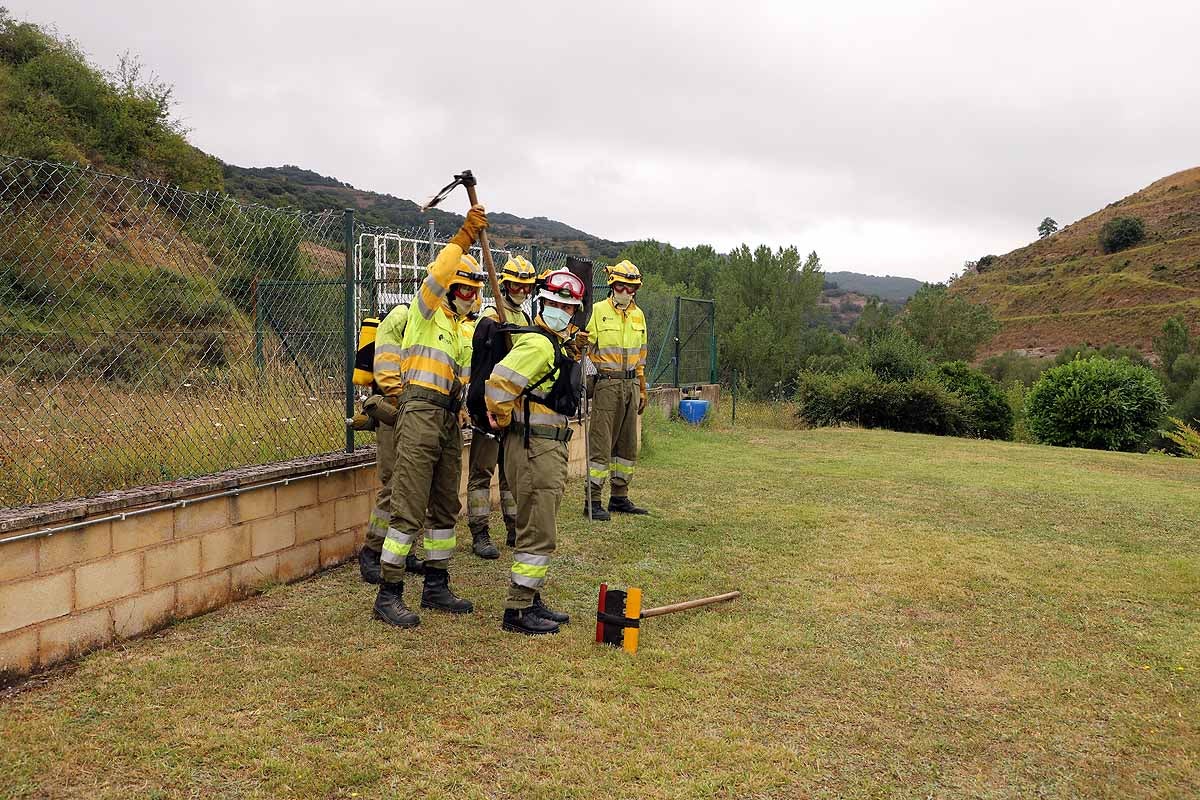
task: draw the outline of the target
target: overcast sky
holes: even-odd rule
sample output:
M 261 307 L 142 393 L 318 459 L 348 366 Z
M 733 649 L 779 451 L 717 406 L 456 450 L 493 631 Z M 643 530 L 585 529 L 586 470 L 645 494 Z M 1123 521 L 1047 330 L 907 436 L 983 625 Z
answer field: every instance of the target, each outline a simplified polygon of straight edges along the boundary
M 420 201 L 464 167 L 475 170 L 488 209 L 551 217 L 611 240 L 655 238 L 679 245 L 710 243 L 724 250 L 743 242 L 818 251 L 826 268 L 942 280 L 969 258 L 1006 251 L 1031 241 L 1043 216 L 1071 222 L 1169 173 L 1200 164 L 1200 4 L 1193 2 L 840 2 L 495 2 L 173 2 L 6 0 L 15 17 L 55 26 L 78 42 L 97 65 L 108 68 L 128 49 L 173 86 L 193 143 L 228 162 L 249 166 L 296 164 L 368 189 Z

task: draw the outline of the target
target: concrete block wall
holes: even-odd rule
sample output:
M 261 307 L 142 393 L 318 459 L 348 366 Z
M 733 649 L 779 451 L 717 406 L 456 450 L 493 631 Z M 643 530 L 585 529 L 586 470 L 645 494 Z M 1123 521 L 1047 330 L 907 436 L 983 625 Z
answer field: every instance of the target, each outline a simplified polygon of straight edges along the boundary
M 314 459 L 303 460 L 290 475 L 286 465 L 276 465 L 232 479 L 225 474 L 190 482 L 186 489 L 132 490 L 124 507 L 120 492 L 57 514 L 34 508 L 22 518 L 20 508 L 0 522 L 0 540 L 63 523 L 97 521 L 74 530 L 0 543 L 0 684 L 77 656 L 118 639 L 136 637 L 256 593 L 269 584 L 292 582 L 350 559 L 361 546 L 378 487 L 375 465 L 369 455 L 351 468 L 318 477 L 301 477 L 314 471 Z M 580 428 L 569 444 L 569 472 L 574 478 L 586 474 L 586 445 Z M 110 520 L 123 512 L 155 507 L 155 503 L 187 501 L 184 506 Z M 460 491 L 464 509 L 470 444 L 464 450 Z M 237 495 L 203 500 L 204 496 L 236 488 Z M 283 476 L 291 483 L 257 488 L 254 483 L 277 482 Z M 498 504 L 498 484 L 493 480 L 494 502 Z M 338 466 L 348 459 L 344 455 L 328 466 Z
M 17 676 L 52 665 L 117 639 L 142 635 L 176 620 L 198 615 L 260 590 L 269 583 L 292 581 L 349 558 L 361 542 L 376 489 L 374 464 L 369 463 L 349 471 L 265 488 L 249 487 L 238 495 L 198 501 L 180 507 L 90 525 L 44 537 L 0 543 L 0 678 Z

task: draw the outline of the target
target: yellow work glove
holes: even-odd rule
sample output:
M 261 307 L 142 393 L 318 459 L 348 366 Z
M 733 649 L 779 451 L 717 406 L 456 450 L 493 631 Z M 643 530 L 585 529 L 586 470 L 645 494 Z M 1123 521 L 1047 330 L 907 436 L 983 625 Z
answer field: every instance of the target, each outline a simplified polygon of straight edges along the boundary
M 644 377 L 639 380 L 639 392 L 640 394 L 638 410 L 637 414 L 641 415 L 644 411 L 647 404 L 647 390 Z
M 461 429 L 467 427 L 470 422 L 470 416 L 468 410 L 464 407 L 460 407 L 458 414 L 458 421 Z
M 450 241 L 458 245 L 465 252 L 477 242 L 482 231 L 487 228 L 488 224 L 484 207 L 480 204 L 475 204 L 468 212 L 462 226 Z

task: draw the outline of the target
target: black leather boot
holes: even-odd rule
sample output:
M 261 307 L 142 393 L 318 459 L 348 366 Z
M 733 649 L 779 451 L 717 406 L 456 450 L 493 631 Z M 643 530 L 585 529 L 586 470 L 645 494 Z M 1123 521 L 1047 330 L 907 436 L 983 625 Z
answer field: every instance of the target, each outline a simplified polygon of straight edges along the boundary
M 568 614 L 554 610 L 545 605 L 540 596 L 540 593 L 535 593 L 532 608 L 534 611 L 544 618 L 559 625 L 564 625 L 570 623 L 570 618 Z
M 499 556 L 499 552 L 495 545 L 491 540 L 488 530 L 485 528 L 480 531 L 472 533 L 473 539 L 472 549 L 475 555 L 484 559 L 497 559 Z
M 514 518 L 505 517 L 506 535 L 506 545 L 511 548 L 515 547 L 516 529 L 516 522 Z
M 421 603 L 421 607 L 457 614 L 473 613 L 473 603 L 456 595 L 449 589 L 448 573 L 446 569 L 426 568 Z
M 372 550 L 364 545 L 361 549 L 358 555 L 358 559 L 361 579 L 368 584 L 379 584 L 381 581 L 381 552 Z
M 609 512 L 614 512 L 638 515 L 648 515 L 650 512 L 633 504 L 626 495 L 619 497 L 611 497 L 608 507 Z
M 424 561 L 418 558 L 411 552 L 405 557 L 405 571 L 412 574 L 424 574 L 425 570 Z
M 387 624 L 402 628 L 409 628 L 417 626 L 420 621 L 419 616 L 405 606 L 402 595 L 404 586 L 403 582 L 392 583 L 381 582 L 378 594 L 374 604 L 374 615 Z
M 534 606 L 522 609 L 506 609 L 503 613 L 501 628 L 505 631 L 530 635 L 554 634 L 559 632 L 559 625 L 540 614 Z
M 591 511 L 590 518 L 594 521 L 610 521 L 611 515 L 603 507 L 600 500 L 593 500 L 591 504 Z M 589 517 L 589 512 L 586 502 L 583 511 L 583 515 L 585 519 Z

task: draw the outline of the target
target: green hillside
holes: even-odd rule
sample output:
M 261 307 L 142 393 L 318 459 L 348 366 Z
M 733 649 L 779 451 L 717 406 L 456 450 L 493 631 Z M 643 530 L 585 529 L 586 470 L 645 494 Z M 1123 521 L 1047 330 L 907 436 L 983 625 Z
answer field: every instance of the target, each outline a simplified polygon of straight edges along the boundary
M 358 219 L 366 224 L 388 227 L 407 228 L 422 226 L 432 219 L 438 230 L 446 235 L 461 224 L 463 216 L 435 209 L 422 213 L 417 202 L 388 195 L 357 189 L 348 183 L 291 165 L 281 167 L 253 168 L 224 165 L 225 190 L 240 200 L 275 206 L 284 205 L 314 211 L 332 208 L 354 207 Z M 603 239 L 546 217 L 522 218 L 509 213 L 489 213 L 490 232 L 497 243 L 507 246 L 535 245 L 560 250 L 587 257 L 615 257 L 626 244 Z
M 1051 354 L 1077 343 L 1125 345 L 1149 352 L 1152 339 L 1169 316 L 1182 315 L 1194 329 L 1200 326 L 1200 167 L 1171 175 L 1051 235 L 1002 256 L 982 259 L 976 268 L 954 282 L 951 291 L 990 306 L 1003 326 L 986 350 L 1000 352 L 1012 349 L 1039 349 Z M 1130 246 L 1107 252 L 1100 239 L 1105 225 L 1119 218 L 1132 218 L 1141 221 L 1144 236 Z

